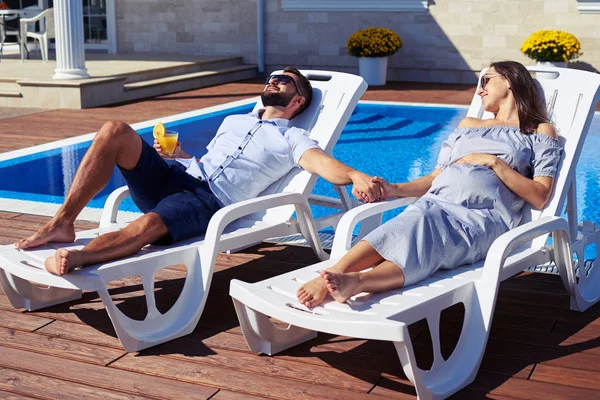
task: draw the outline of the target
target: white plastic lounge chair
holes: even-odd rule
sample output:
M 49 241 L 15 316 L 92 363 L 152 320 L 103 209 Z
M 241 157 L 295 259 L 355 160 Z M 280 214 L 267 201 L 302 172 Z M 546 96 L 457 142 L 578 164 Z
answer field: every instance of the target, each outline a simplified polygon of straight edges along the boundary
M 129 258 L 79 269 L 61 277 L 49 274 L 43 267 L 44 259 L 54 253 L 56 248 L 81 248 L 86 242 L 100 234 L 120 228 L 116 221 L 119 203 L 129 195 L 126 187 L 113 192 L 107 201 L 99 229 L 78 233 L 76 243 L 67 245 L 54 244 L 29 251 L 18 251 L 11 245 L 0 247 L 0 282 L 13 306 L 33 310 L 68 301 L 81 297 L 81 290 L 93 290 L 98 292 L 113 323 L 119 339 L 127 351 L 137 351 L 190 333 L 195 328 L 203 310 L 211 282 L 215 259 L 218 252 L 250 246 L 267 238 L 302 233 L 320 258 L 325 260 L 328 256 L 323 250 L 314 226 L 308 200 L 317 177 L 297 168 L 272 185 L 258 198 L 245 201 L 222 208 L 211 219 L 205 236 L 177 243 L 170 247 L 148 246 Z M 344 73 L 317 71 L 302 71 L 313 83 L 313 100 L 310 107 L 293 121 L 293 125 L 310 130 L 312 136 L 329 155 L 367 85 L 361 77 Z M 108 282 L 135 275 L 141 276 L 149 313 L 143 321 L 131 320 L 119 310 L 111 299 L 107 287 Z M 157 310 L 154 295 L 154 278 L 157 270 L 176 264 L 186 264 L 187 275 L 181 295 L 171 309 L 163 315 Z M 338 223 L 334 217 L 328 217 L 324 226 Z M 47 285 L 49 289 L 40 289 L 29 281 Z M 348 199 L 345 188 L 339 192 Z M 291 219 L 295 210 L 298 219 Z M 330 205 L 337 205 L 333 198 Z
M 350 210 L 339 223 L 330 260 L 253 284 L 232 280 L 230 290 L 243 333 L 251 350 L 271 355 L 315 337 L 317 331 L 338 335 L 394 342 L 406 376 L 413 382 L 419 399 L 439 399 L 447 397 L 474 381 L 484 352 L 492 319 L 499 283 L 528 267 L 552 261 L 557 265 L 564 284 L 571 296 L 571 309 L 582 311 L 600 299 L 600 277 L 597 266 L 586 274 L 580 269 L 577 283 L 572 254 L 573 250 L 582 261 L 584 246 L 600 240 L 600 231 L 591 223 L 584 224 L 583 231 L 578 233 L 575 194 L 575 168 L 596 106 L 600 97 L 600 75 L 574 70 L 558 69 L 558 79 L 539 81 L 564 145 L 564 153 L 559 169 L 554 194 L 545 209 L 539 212 L 527 206 L 522 224 L 496 240 L 484 261 L 450 270 L 441 270 L 428 279 L 409 287 L 373 295 L 360 294 L 343 305 L 330 300 L 319 307 L 308 309 L 297 302 L 296 291 L 299 285 L 314 278 L 320 270 L 328 268 L 350 249 L 353 227 L 362 219 L 411 203 L 416 199 L 398 199 L 381 203 L 367 204 Z M 452 355 L 445 361 L 441 355 L 439 336 L 440 311 L 462 302 L 466 312 L 460 338 Z M 431 370 L 418 369 L 407 326 L 423 318 L 427 319 L 434 350 L 434 360 Z M 475 117 L 483 114 L 480 98 L 476 94 L 467 115 Z M 271 323 L 269 317 L 289 323 L 286 330 Z M 559 217 L 566 201 L 569 221 Z M 545 245 L 550 232 L 553 238 L 553 246 Z

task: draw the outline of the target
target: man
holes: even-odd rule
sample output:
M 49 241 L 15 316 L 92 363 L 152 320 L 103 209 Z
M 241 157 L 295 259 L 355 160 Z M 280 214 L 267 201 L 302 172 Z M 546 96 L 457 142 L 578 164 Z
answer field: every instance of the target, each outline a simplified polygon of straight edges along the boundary
M 115 164 L 120 168 L 136 204 L 144 214 L 119 231 L 102 235 L 88 243 L 81 251 L 58 249 L 53 257 L 46 258 L 45 267 L 51 274 L 62 275 L 76 267 L 104 262 L 136 253 L 147 244 L 154 243 L 166 244 L 205 233 L 211 216 L 223 206 L 254 197 L 293 168 L 299 166 L 337 185 L 354 184 L 353 193 L 366 201 L 376 201 L 380 196 L 379 190 L 367 175 L 353 169 L 326 155 L 308 136 L 307 131 L 289 126 L 290 120 L 308 107 L 312 97 L 312 88 L 309 81 L 295 68 L 287 67 L 282 74 L 269 77 L 261 97 L 265 108 L 258 114 L 238 115 L 226 117 L 212 141 L 207 147 L 208 151 L 198 163 L 194 158 L 187 160 L 188 168 L 177 162 L 170 165 L 165 161 L 159 145 L 155 142 L 156 151 L 149 145 L 127 124 L 120 122 L 108 122 L 98 132 L 79 167 L 65 201 L 53 218 L 35 234 L 16 243 L 18 249 L 30 248 L 50 242 L 71 242 L 75 240 L 74 220 L 85 206 L 108 182 Z M 176 157 L 188 157 L 179 144 L 176 151 Z

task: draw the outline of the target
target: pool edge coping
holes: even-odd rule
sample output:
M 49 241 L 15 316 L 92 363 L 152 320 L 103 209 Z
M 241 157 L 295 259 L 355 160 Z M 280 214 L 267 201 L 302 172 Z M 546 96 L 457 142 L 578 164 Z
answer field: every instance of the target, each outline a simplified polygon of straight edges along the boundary
M 153 126 L 158 122 L 169 123 L 176 120 L 195 117 L 232 108 L 246 105 L 256 101 L 258 97 L 254 96 L 249 98 L 226 103 L 218 105 L 171 115 L 164 117 L 159 117 L 154 119 L 138 122 L 130 125 L 134 130 L 143 129 Z M 0 162 L 11 160 L 15 158 L 26 156 L 40 152 L 51 150 L 65 146 L 76 145 L 93 139 L 97 132 L 88 133 L 58 140 L 8 152 L 0 153 Z

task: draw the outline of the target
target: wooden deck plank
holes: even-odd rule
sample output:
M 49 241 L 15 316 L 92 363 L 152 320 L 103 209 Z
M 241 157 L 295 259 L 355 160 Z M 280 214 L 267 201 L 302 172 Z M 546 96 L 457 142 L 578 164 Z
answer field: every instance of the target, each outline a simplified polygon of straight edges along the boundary
M 262 396 L 256 396 L 250 395 L 246 393 L 241 393 L 225 390 L 219 390 L 219 392 L 209 399 L 212 400 L 258 400 L 266 398 Z
M 171 399 L 198 398 L 207 399 L 216 393 L 218 389 L 171 380 L 167 380 L 160 377 L 104 367 L 61 358 L 0 346 L 0 366 L 23 373 L 33 374 L 62 381 L 62 391 L 71 391 L 71 387 L 76 388 L 80 386 L 87 387 L 87 392 L 98 393 L 95 398 L 102 397 L 103 390 L 112 393 L 120 392 L 125 398 L 138 397 L 146 398 Z M 63 399 L 60 392 L 46 394 L 46 398 Z M 0 387 L 13 392 L 10 388 L 4 388 L 1 383 L 4 379 L 0 379 Z M 26 393 L 35 397 L 35 393 Z M 32 363 L 32 356 L 36 358 Z
M 555 332 L 541 335 L 537 332 L 516 329 L 500 328 L 493 327 L 490 337 L 495 340 L 502 340 L 508 342 L 514 342 L 523 344 L 564 349 L 573 352 L 579 352 L 600 355 L 600 329 L 597 327 L 589 326 L 585 331 L 572 334 L 559 334 Z
M 576 369 L 572 367 L 566 368 L 544 363 L 537 365 L 530 379 L 534 381 L 553 383 L 568 386 L 590 389 L 600 391 L 600 373 L 597 364 L 596 366 L 596 370 L 593 371 L 588 368 L 582 369 Z M 583 366 L 587 367 L 587 365 L 580 365 Z
M 600 317 L 590 314 L 587 319 L 585 319 L 578 323 L 574 323 L 570 321 L 559 319 L 553 331 L 553 333 L 561 335 L 569 336 L 576 341 L 579 336 L 583 341 L 600 337 Z M 582 315 L 587 314 L 587 310 L 585 313 L 577 313 Z
M 52 320 L 56 320 L 84 324 L 89 324 L 95 327 L 103 327 L 112 329 L 112 324 L 105 310 L 98 311 L 87 309 L 74 309 L 72 305 L 78 302 L 83 302 L 87 301 L 86 292 L 83 298 L 69 303 L 46 308 L 36 311 L 27 313 L 27 315 L 31 315 Z M 15 310 L 9 302 L 5 295 L 0 295 L 0 310 L 18 313 L 20 313 L 20 310 Z
M 318 343 L 312 341 L 287 351 L 277 356 L 279 360 L 302 362 L 300 369 L 294 371 L 301 375 L 306 375 L 300 373 L 304 363 L 312 371 L 313 366 L 322 367 L 332 367 L 342 369 L 348 369 L 363 373 L 378 374 L 383 372 L 396 373 L 403 373 L 397 357 L 384 358 L 379 356 L 354 352 L 354 354 L 345 355 L 345 352 L 341 352 L 322 347 L 318 347 Z M 212 349 L 234 350 L 238 352 L 243 352 L 251 354 L 242 335 L 203 329 L 171 343 L 179 348 L 173 348 L 169 345 L 164 345 L 147 351 L 151 354 L 162 352 L 166 354 L 179 353 L 181 349 L 205 348 Z M 73 341 L 108 346 L 115 348 L 121 348 L 118 339 L 89 326 L 56 321 L 35 332 L 36 333 Z M 327 374 L 337 375 L 337 371 L 329 369 Z M 352 366 L 348 366 L 348 360 L 352 360 Z
M 92 388 L 86 384 L 68 382 L 68 388 L 64 378 L 52 378 L 23 371 L 4 368 L 0 370 L 0 389 L 9 390 L 16 394 L 23 394 L 27 396 L 34 396 L 45 398 L 71 400 L 99 399 L 100 398 L 108 400 L 136 400 L 147 399 L 150 397 L 144 397 L 97 388 Z
M 33 233 L 37 231 L 39 224 L 21 220 L 17 218 L 12 218 L 9 220 L 0 219 L 0 231 L 7 230 L 12 230 L 26 232 L 31 232 Z
M 545 303 L 532 304 L 528 303 L 524 304 L 521 298 L 510 300 L 504 297 L 499 297 L 496 306 L 496 312 L 509 315 L 517 315 L 525 317 L 529 317 L 555 319 L 569 323 L 580 324 L 578 323 L 589 324 L 593 324 L 595 319 L 600 325 L 600 317 L 597 312 L 599 304 L 590 308 L 583 313 L 569 310 L 559 309 L 546 307 Z M 543 277 L 546 274 L 537 274 Z M 526 293 L 520 294 L 525 297 Z
M 24 394 L 16 394 L 0 390 L 0 399 L 5 400 L 37 400 L 38 398 L 22 395 Z
M 560 357 L 550 357 L 546 360 L 538 359 L 540 363 L 539 365 L 544 365 L 561 367 L 584 371 L 593 371 L 600 379 L 600 356 L 581 352 L 571 353 L 567 351 L 566 354 Z
M 284 380 L 279 377 L 265 375 L 254 372 L 249 372 L 202 363 L 203 357 L 198 357 L 193 362 L 169 357 L 153 356 L 135 357 L 129 354 L 109 366 L 112 368 L 150 374 L 173 380 L 196 383 L 259 396 L 266 394 L 270 397 L 281 399 L 308 399 L 312 398 L 327 399 L 364 399 L 368 392 L 362 393 L 325 386 L 321 386 L 318 382 L 309 383 L 296 380 Z
M 407 384 L 405 380 L 398 379 L 394 377 L 384 377 L 378 384 L 372 392 L 372 393 L 392 399 L 404 400 L 405 399 L 416 399 L 416 395 L 412 396 L 406 394 L 407 388 Z M 472 390 L 467 387 L 449 398 L 453 400 L 477 400 L 481 399 L 508 400 L 514 400 L 518 398 Z
M 501 287 L 506 290 L 519 290 L 529 292 L 539 292 L 549 294 L 554 294 L 558 296 L 569 298 L 568 294 L 560 280 L 554 280 L 550 281 L 530 278 L 524 277 L 516 279 L 510 279 L 502 282 Z
M 570 307 L 569 302 L 569 297 L 566 295 L 543 292 L 527 292 L 527 296 L 524 296 L 523 290 L 514 290 L 502 288 L 498 291 L 504 300 L 514 300 L 526 305 L 533 305 L 544 304 L 545 307 L 553 309 L 564 310 L 569 310 Z
M 4 328 L 31 331 L 38 329 L 52 322 L 52 319 L 44 318 L 12 311 L 12 306 L 9 305 L 11 311 L 0 310 L 0 327 Z M 6 296 L 0 296 L 0 298 L 6 299 Z
M 455 400 L 481 400 L 485 399 L 502 400 L 514 400 L 517 398 L 500 395 L 480 392 L 469 389 L 463 389 L 448 399 Z
M 508 378 L 492 374 L 484 373 L 480 373 L 472 384 L 467 387 L 470 389 L 480 391 L 494 395 L 498 395 L 531 400 L 560 400 L 589 399 L 598 398 L 598 392 L 593 390 L 551 383 L 513 378 Z
M 36 333 L 66 340 L 97 345 L 115 349 L 122 350 L 123 348 L 113 329 L 109 332 L 97 328 L 87 324 L 75 323 L 55 320 L 53 323 L 47 325 L 36 331 Z
M 19 213 L 17 213 L 4 211 L 0 211 L 0 219 L 5 220 L 6 220 L 17 217 L 23 215 Z
M 287 359 L 278 357 L 258 356 L 247 351 L 242 352 L 207 346 L 203 343 L 195 343 L 193 347 L 186 342 L 175 340 L 153 348 L 140 352 L 138 356 L 142 356 L 149 359 L 153 359 L 166 357 L 187 362 L 196 362 L 205 366 L 212 366 L 262 375 L 284 380 L 293 380 L 302 381 L 307 383 L 316 382 L 320 385 L 340 389 L 367 393 L 374 385 L 379 378 L 378 374 L 364 371 L 354 371 L 348 372 L 326 365 L 307 364 L 303 362 L 298 362 L 299 358 Z M 136 355 L 130 354 L 115 362 L 112 366 L 119 368 Z
M 15 242 L 20 239 L 31 235 L 36 231 L 25 229 L 18 229 L 13 227 L 7 226 L 9 227 L 0 227 L 0 235 L 4 238 L 10 239 L 11 243 Z
M 24 332 L 5 328 L 0 328 L 0 342 L 3 346 L 65 358 L 103 366 L 113 361 L 127 353 L 122 349 L 118 350 L 93 344 L 89 344 L 33 333 Z
M 35 223 L 38 227 L 42 224 L 48 222 L 51 218 L 46 216 L 42 216 L 25 214 L 19 214 L 13 218 L 16 221 L 21 221 Z M 85 221 L 81 220 L 77 220 L 74 222 L 75 230 L 77 231 L 89 229 L 93 229 L 97 228 L 99 224 L 95 222 Z

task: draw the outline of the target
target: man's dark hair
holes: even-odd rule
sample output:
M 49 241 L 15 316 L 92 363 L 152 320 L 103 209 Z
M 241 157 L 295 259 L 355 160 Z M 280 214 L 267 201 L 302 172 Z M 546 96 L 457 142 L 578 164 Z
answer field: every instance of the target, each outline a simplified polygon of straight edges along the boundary
M 310 82 L 297 68 L 287 66 L 282 72 L 290 73 L 296 75 L 299 79 L 299 87 L 303 97 L 306 99 L 300 110 L 295 116 L 299 115 L 299 114 L 305 110 L 310 106 L 312 99 L 312 86 Z

